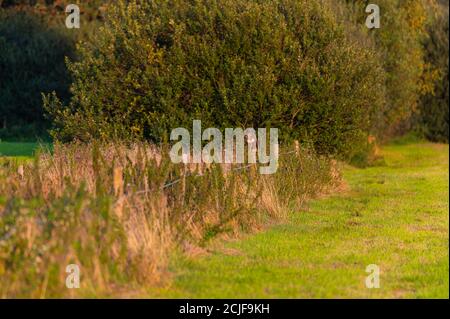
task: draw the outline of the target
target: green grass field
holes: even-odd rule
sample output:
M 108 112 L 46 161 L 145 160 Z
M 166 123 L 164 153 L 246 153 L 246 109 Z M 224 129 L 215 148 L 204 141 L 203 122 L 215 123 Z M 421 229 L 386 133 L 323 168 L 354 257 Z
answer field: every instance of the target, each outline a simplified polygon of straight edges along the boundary
M 41 144 L 40 144 L 36 142 L 6 142 L 0 141 L 0 156 L 9 157 L 31 157 L 35 151 Z
M 0 156 L 11 157 L 28 157 L 33 155 L 33 153 L 38 146 L 38 145 L 39 144 L 30 142 L 31 143 L 23 142 L 1 142 L 0 140 Z
M 225 243 L 201 257 L 179 258 L 171 265 L 174 277 L 168 287 L 150 290 L 149 297 L 229 298 L 449 298 L 449 213 L 448 146 L 425 143 L 408 144 L 398 143 L 383 148 L 386 165 L 367 169 L 345 168 L 344 177 L 349 190 L 328 198 L 313 200 L 308 210 L 292 213 L 289 222 L 239 240 Z M 380 266 L 380 289 L 369 289 L 365 287 L 366 267 L 369 263 Z
M 30 142 L 8 142 L 0 141 L 0 161 L 5 158 L 13 158 L 19 161 L 29 160 L 33 155 L 35 151 L 42 147 L 43 149 L 47 148 L 52 146 L 48 143 Z

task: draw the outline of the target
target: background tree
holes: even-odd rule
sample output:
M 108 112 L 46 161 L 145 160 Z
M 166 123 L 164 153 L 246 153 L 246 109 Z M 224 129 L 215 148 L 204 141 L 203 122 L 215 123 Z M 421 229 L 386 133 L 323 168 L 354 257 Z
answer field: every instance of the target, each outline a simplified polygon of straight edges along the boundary
M 424 91 L 429 84 L 425 75 L 426 67 L 422 42 L 426 38 L 427 0 L 381 0 L 375 3 L 380 7 L 381 25 L 380 29 L 368 29 L 365 24 L 367 16 L 365 9 L 372 2 L 365 0 L 340 0 L 336 6 L 341 6 L 345 3 L 345 8 L 340 10 L 340 16 L 348 21 L 349 28 L 357 29 L 352 32 L 361 42 L 371 46 L 371 49 L 377 51 L 379 59 L 382 63 L 386 75 L 385 79 L 386 101 L 387 105 L 382 116 L 374 127 L 377 135 L 383 139 L 394 135 L 403 133 L 411 128 L 411 119 L 417 110 L 419 100 Z
M 54 91 L 65 101 L 69 99 L 69 88 L 71 79 L 65 63 L 65 57 L 74 58 L 75 42 L 80 39 L 87 38 L 95 31 L 104 11 L 105 0 L 96 0 L 82 1 L 81 7 L 82 13 L 83 28 L 70 30 L 66 29 L 65 24 L 66 15 L 65 10 L 66 5 L 75 1 L 41 0 L 0 0 L 0 138 L 34 138 L 45 136 L 50 123 L 44 118 L 42 106 L 42 93 L 48 93 Z
M 447 1 L 443 1 L 430 8 L 430 22 L 427 27 L 428 38 L 424 41 L 425 55 L 425 60 L 430 70 L 430 75 L 431 89 L 421 98 L 420 102 L 419 113 L 416 118 L 417 127 L 420 133 L 424 134 L 429 140 L 440 142 L 448 142 L 449 138 L 449 83 L 448 79 L 449 73 L 449 6 Z
M 64 60 L 65 56 L 73 56 L 74 42 L 60 30 L 50 27 L 37 17 L 24 12 L 10 12 L 0 11 L 0 127 L 4 130 L 27 130 L 31 134 L 39 134 L 45 131 L 46 125 L 43 114 L 41 92 L 49 92 L 56 91 L 64 101 L 68 99 L 70 79 Z

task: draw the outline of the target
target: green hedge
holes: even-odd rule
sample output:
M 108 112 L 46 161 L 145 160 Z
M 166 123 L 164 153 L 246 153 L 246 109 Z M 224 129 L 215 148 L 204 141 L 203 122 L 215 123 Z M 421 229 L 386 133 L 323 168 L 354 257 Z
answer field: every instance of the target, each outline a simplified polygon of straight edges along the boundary
M 403 133 L 411 128 L 411 120 L 417 111 L 419 100 L 424 91 L 424 86 L 430 86 L 425 80 L 426 65 L 424 60 L 425 54 L 422 43 L 426 36 L 427 8 L 431 0 L 381 0 L 377 1 L 361 0 L 331 0 L 340 8 L 341 18 L 346 21 L 353 37 L 376 53 L 378 60 L 382 63 L 385 75 L 386 108 L 374 128 L 377 136 L 384 139 Z M 371 3 L 376 3 L 380 9 L 380 29 L 368 29 L 365 24 L 366 19 L 368 15 L 365 11 L 366 6 Z
M 425 42 L 426 61 L 432 70 L 436 71 L 436 77 L 434 77 L 433 90 L 422 97 L 420 102 L 419 113 L 417 117 L 417 129 L 427 138 L 432 141 L 448 143 L 449 139 L 449 42 L 449 25 L 448 2 L 445 5 L 437 7 L 432 22 L 428 27 L 428 32 L 429 36 Z
M 92 43 L 82 43 L 78 46 L 79 62 L 71 62 L 69 67 L 74 80 L 72 87 L 73 98 L 70 104 L 61 103 L 55 95 L 46 97 L 45 105 L 55 122 L 54 136 L 61 140 L 101 138 L 144 138 L 156 141 L 165 140 L 172 129 L 180 126 L 191 127 L 193 119 L 201 119 L 205 125 L 219 127 L 279 127 L 284 139 L 298 138 L 302 141 L 312 142 L 318 152 L 324 154 L 348 154 L 364 138 L 371 126 L 371 122 L 384 107 L 384 74 L 380 65 L 369 50 L 348 38 L 345 30 L 329 8 L 320 1 L 292 0 L 236 0 L 232 1 L 218 0 L 168 0 L 155 2 L 119 1 L 111 8 L 104 27 L 99 31 Z

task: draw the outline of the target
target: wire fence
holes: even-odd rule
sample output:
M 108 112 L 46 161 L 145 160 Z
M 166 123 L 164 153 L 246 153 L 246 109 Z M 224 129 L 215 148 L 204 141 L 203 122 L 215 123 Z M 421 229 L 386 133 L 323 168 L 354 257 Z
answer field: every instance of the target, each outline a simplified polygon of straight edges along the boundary
M 201 177 L 205 175 L 204 174 L 200 174 L 192 175 L 190 173 L 185 175 L 184 176 L 169 182 L 162 186 L 164 187 L 161 188 L 165 189 L 173 186 L 179 183 L 185 178 L 191 176 L 197 177 Z M 239 171 L 247 169 L 253 166 L 255 164 L 251 163 L 253 164 L 250 164 L 242 166 L 232 169 L 232 171 Z M 293 150 L 293 151 L 286 152 L 279 155 L 282 156 L 292 154 L 297 152 L 297 150 Z M 148 191 L 140 191 L 135 194 L 143 194 L 147 192 Z

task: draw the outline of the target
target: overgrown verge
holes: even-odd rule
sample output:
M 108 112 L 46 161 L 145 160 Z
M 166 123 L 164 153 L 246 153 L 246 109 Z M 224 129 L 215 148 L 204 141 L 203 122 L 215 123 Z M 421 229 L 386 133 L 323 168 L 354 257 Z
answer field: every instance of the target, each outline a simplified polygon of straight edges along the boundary
M 52 154 L 44 151 L 36 155 L 33 163 L 20 165 L 13 161 L 4 162 L 0 170 L 0 285 L 0 297 L 40 297 L 85 296 L 103 294 L 118 296 L 121 287 L 152 285 L 162 280 L 170 253 L 175 247 L 204 246 L 212 239 L 224 233 L 231 235 L 261 227 L 266 222 L 283 218 L 291 204 L 302 205 L 306 199 L 325 191 L 337 178 L 335 167 L 306 148 L 281 156 L 278 173 L 273 175 L 260 175 L 255 166 L 245 167 L 231 165 L 183 166 L 172 164 L 166 150 L 142 143 L 132 144 L 92 144 L 86 145 L 74 143 L 69 145 L 56 145 Z M 81 271 L 81 289 L 68 289 L 65 285 L 68 264 L 78 264 Z

